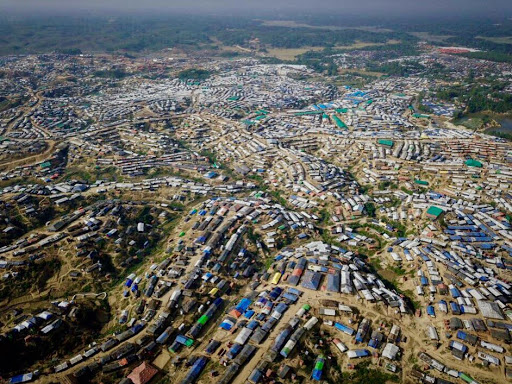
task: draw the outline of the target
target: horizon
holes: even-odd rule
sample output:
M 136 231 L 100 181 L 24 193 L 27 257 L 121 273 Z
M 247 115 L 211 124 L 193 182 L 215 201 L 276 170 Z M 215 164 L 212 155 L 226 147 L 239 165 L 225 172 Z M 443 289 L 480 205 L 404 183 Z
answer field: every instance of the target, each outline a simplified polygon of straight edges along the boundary
M 0 10 L 6 16 L 70 15 L 81 14 L 114 16 L 115 15 L 152 14 L 161 16 L 176 14 L 188 14 L 212 16 L 221 16 L 232 15 L 252 17 L 273 16 L 280 18 L 287 16 L 319 16 L 324 15 L 362 18 L 383 17 L 393 19 L 406 17 L 421 18 L 435 16 L 439 18 L 484 17 L 512 18 L 512 2 L 503 0 L 493 0 L 485 3 L 479 0 L 435 0 L 428 2 L 413 2 L 405 0 L 320 0 L 313 3 L 308 1 L 262 0 L 256 2 L 248 1 L 243 4 L 239 1 L 233 0 L 218 0 L 214 2 L 207 0 L 194 0 L 190 1 L 178 0 L 165 1 L 161 0 L 148 0 L 143 3 L 133 0 L 90 0 L 86 2 L 78 1 L 52 0 L 26 0 L 22 2 L 14 0 L 4 0 L 0 6 Z M 246 15 L 249 11 L 253 15 Z

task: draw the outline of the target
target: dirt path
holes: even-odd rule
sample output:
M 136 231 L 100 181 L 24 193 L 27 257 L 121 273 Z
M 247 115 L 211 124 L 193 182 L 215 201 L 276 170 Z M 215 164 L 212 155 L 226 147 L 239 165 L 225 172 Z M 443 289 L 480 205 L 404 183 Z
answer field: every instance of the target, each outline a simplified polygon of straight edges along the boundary
M 39 154 L 22 158 L 17 160 L 7 161 L 0 163 L 0 170 L 12 170 L 18 166 L 22 166 L 36 164 L 41 162 L 48 158 L 48 157 L 53 151 L 56 145 L 56 142 L 52 140 L 45 141 L 49 144 L 48 148 L 43 152 Z

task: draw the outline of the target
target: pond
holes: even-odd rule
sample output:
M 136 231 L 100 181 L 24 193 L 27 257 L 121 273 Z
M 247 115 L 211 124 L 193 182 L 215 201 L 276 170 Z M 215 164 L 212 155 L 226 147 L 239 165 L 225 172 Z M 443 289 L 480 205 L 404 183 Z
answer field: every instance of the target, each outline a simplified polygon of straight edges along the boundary
M 485 133 L 492 135 L 496 135 L 498 133 L 506 134 L 508 135 L 512 135 L 512 118 L 510 117 L 504 117 L 506 118 L 497 119 L 498 123 L 502 126 L 500 127 L 496 127 L 490 128 L 485 131 Z
M 498 131 L 508 133 L 512 133 L 512 118 L 505 118 L 497 121 L 501 124 L 501 128 L 497 129 Z

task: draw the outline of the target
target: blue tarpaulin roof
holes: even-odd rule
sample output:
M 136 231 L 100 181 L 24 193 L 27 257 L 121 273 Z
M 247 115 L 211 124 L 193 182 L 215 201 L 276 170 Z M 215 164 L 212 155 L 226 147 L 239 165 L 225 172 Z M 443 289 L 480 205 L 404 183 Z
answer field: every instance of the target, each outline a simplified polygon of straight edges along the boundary
M 301 285 L 305 288 L 316 290 L 318 289 L 322 275 L 320 273 L 312 271 L 313 270 L 307 270 L 302 280 L 302 284 Z
M 235 308 L 240 312 L 242 313 L 246 311 L 252 302 L 250 299 L 244 298 L 240 301 L 240 302 Z
M 339 272 L 336 271 L 334 274 L 328 274 L 327 277 L 327 291 L 334 292 L 339 292 L 340 290 L 340 277 Z
M 250 319 L 254 314 L 256 312 L 252 310 L 248 310 L 250 311 L 246 311 L 244 314 L 245 317 Z
M 336 322 L 334 325 L 337 329 L 347 334 L 352 335 L 355 333 L 355 330 L 343 324 Z
M 16 383 L 21 383 L 29 381 L 33 379 L 33 375 L 32 373 L 28 373 L 26 374 L 19 375 L 12 377 L 8 382 L 13 384 Z

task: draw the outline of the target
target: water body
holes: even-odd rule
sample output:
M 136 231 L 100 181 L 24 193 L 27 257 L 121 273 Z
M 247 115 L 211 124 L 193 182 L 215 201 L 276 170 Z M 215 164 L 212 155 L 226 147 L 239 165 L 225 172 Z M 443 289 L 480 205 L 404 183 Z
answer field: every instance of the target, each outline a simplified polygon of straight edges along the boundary
M 496 127 L 490 128 L 485 131 L 485 133 L 492 135 L 497 133 L 501 133 L 505 134 L 512 135 L 512 118 L 508 117 L 500 119 L 497 119 L 497 122 L 502 126 L 500 127 Z
M 507 133 L 512 133 L 512 118 L 505 118 L 503 119 L 498 121 L 502 127 L 497 129 L 499 131 Z

